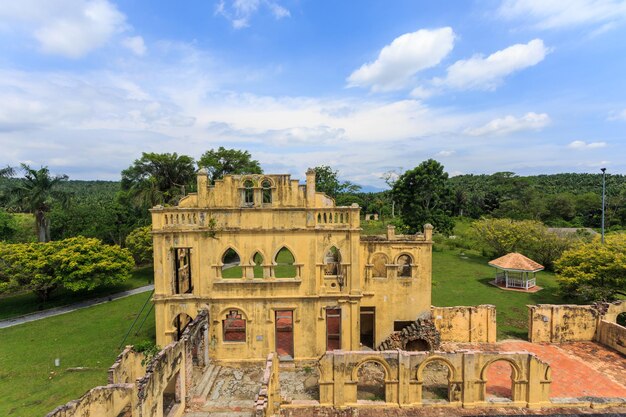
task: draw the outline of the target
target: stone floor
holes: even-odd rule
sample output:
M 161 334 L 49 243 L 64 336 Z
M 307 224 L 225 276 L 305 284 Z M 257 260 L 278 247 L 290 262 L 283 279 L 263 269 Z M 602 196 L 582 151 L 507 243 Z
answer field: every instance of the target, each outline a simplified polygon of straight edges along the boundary
M 510 340 L 492 344 L 474 344 L 446 343 L 441 347 L 445 350 L 468 349 L 509 352 L 516 351 L 528 351 L 534 353 L 541 359 L 551 365 L 552 371 L 551 398 L 581 398 L 590 397 L 613 398 L 626 398 L 626 358 L 615 351 L 593 342 L 575 342 L 559 344 L 538 344 L 515 340 Z M 496 378 L 503 378 L 498 385 L 506 385 L 504 378 L 509 378 L 510 373 L 500 372 Z

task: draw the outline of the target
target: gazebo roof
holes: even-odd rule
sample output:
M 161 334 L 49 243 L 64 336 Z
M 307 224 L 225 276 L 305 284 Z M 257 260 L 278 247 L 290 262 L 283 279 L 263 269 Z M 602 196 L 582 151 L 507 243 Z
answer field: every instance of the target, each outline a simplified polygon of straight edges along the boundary
M 536 272 L 544 269 L 545 267 L 536 262 L 519 253 L 514 252 L 493 260 L 488 263 L 491 266 L 493 266 L 499 269 L 511 271 Z

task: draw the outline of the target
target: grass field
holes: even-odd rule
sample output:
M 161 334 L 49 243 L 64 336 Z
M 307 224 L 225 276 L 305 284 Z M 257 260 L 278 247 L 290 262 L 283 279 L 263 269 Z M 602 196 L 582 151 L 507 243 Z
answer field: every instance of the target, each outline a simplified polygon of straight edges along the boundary
M 147 285 L 152 283 L 153 275 L 153 270 L 151 266 L 140 268 L 134 270 L 129 280 L 121 284 L 110 286 L 101 287 L 90 291 L 79 291 L 75 292 L 63 289 L 59 289 L 53 293 L 52 298 L 46 302 L 42 302 L 31 292 L 24 292 L 19 294 L 0 297 L 0 320 L 35 312 L 55 307 L 63 306 L 89 299 L 97 298 Z
M 94 386 L 107 384 L 107 370 L 120 352 L 118 346 L 150 293 L 144 293 L 70 313 L 0 330 L 0 417 L 41 417 L 57 406 L 79 397 Z M 155 332 L 153 311 L 137 337 L 132 332 L 127 344 L 154 338 Z M 60 358 L 61 366 L 57 368 L 53 365 L 55 358 Z M 67 368 L 85 367 L 83 371 L 72 371 Z

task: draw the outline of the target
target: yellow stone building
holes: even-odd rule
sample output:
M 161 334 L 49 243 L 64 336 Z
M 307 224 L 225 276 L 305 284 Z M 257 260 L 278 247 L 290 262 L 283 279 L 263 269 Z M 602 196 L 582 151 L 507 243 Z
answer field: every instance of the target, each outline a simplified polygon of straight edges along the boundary
M 426 224 L 423 235 L 396 235 L 391 226 L 385 236 L 361 236 L 359 206 L 336 207 L 334 200 L 315 190 L 315 171 L 308 170 L 305 185 L 287 175 L 228 175 L 211 186 L 206 172 L 201 170 L 198 175 L 198 192 L 182 199 L 177 207 L 155 207 L 152 211 L 154 246 L 155 292 L 154 299 L 156 318 L 157 344 L 164 346 L 178 339 L 189 322 L 204 308 L 209 312 L 208 344 L 210 357 L 223 361 L 264 360 L 270 352 L 277 351 L 281 359 L 316 360 L 329 349 L 359 350 L 365 347 L 375 348 L 395 330 L 400 330 L 423 313 L 430 312 L 431 290 L 432 226 Z

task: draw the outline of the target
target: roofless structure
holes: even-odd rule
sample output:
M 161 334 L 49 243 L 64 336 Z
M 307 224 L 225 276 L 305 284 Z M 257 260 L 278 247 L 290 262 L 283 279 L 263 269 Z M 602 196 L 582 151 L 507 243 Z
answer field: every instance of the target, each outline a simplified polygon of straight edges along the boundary
M 505 288 L 518 288 L 527 290 L 536 286 L 536 272 L 543 270 L 544 266 L 519 253 L 514 252 L 493 260 L 487 264 L 496 268 L 496 276 L 495 281 L 496 285 L 504 284 Z

